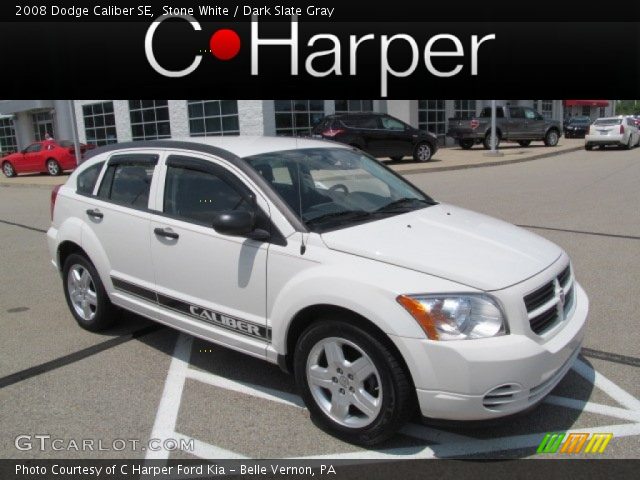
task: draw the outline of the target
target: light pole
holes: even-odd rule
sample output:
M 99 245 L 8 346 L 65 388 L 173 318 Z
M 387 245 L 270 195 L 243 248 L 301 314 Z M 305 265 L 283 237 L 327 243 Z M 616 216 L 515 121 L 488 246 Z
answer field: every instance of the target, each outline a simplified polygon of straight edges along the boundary
M 70 115 L 72 132 L 75 154 L 76 160 L 76 164 L 80 166 L 81 160 L 81 155 L 80 144 L 78 136 L 77 124 L 74 104 L 72 100 L 68 100 Z
M 503 154 L 497 150 L 497 137 L 496 130 L 497 132 L 496 123 L 496 100 L 491 100 L 491 129 L 490 146 L 491 148 L 489 152 L 485 153 L 486 156 L 502 156 Z

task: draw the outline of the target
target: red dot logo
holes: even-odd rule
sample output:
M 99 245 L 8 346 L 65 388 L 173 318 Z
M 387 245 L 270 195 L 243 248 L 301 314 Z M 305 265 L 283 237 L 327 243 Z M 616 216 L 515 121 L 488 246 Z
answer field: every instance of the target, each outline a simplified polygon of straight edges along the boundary
M 235 57 L 239 52 L 241 44 L 240 38 L 235 31 L 228 29 L 220 29 L 213 34 L 210 38 L 210 42 L 209 43 L 212 55 L 221 60 L 229 60 Z

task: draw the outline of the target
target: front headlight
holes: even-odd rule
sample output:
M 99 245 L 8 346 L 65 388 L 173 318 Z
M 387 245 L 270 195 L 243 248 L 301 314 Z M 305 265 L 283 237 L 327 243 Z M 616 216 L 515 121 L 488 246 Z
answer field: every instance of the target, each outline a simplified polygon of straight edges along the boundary
M 464 295 L 447 294 L 443 295 L 399 295 L 396 300 L 408 311 L 419 324 L 431 340 L 462 340 L 492 337 L 503 335 L 507 332 L 504 316 L 496 301 L 487 295 Z

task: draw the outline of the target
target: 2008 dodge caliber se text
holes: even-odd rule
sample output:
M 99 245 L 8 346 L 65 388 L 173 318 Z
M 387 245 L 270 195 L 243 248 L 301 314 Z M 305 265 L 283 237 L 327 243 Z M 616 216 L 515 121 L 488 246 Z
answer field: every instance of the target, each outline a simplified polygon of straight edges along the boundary
M 52 196 L 52 224 L 47 236 L 54 265 L 61 271 L 67 304 L 80 326 L 90 330 L 104 329 L 113 321 L 115 305 L 196 336 L 280 365 L 295 374 L 296 383 L 317 425 L 354 443 L 373 444 L 392 436 L 418 405 L 424 417 L 457 420 L 480 420 L 512 414 L 538 403 L 562 379 L 581 349 L 589 299 L 575 280 L 568 256 L 561 248 L 538 236 L 498 220 L 435 201 L 371 157 L 348 146 L 323 141 L 264 137 L 227 137 L 194 143 L 171 140 L 122 144 L 97 149 Z

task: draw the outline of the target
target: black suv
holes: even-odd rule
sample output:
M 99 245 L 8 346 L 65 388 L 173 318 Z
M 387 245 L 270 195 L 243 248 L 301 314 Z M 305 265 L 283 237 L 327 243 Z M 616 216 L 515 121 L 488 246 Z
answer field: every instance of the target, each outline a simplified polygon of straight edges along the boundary
M 376 113 L 351 113 L 325 116 L 312 130 L 312 137 L 328 139 L 351 145 L 377 157 L 388 157 L 396 161 L 402 160 L 406 156 L 411 155 L 415 161 L 424 162 L 431 160 L 437 149 L 437 139 L 433 134 L 416 129 L 393 117 L 386 114 Z

